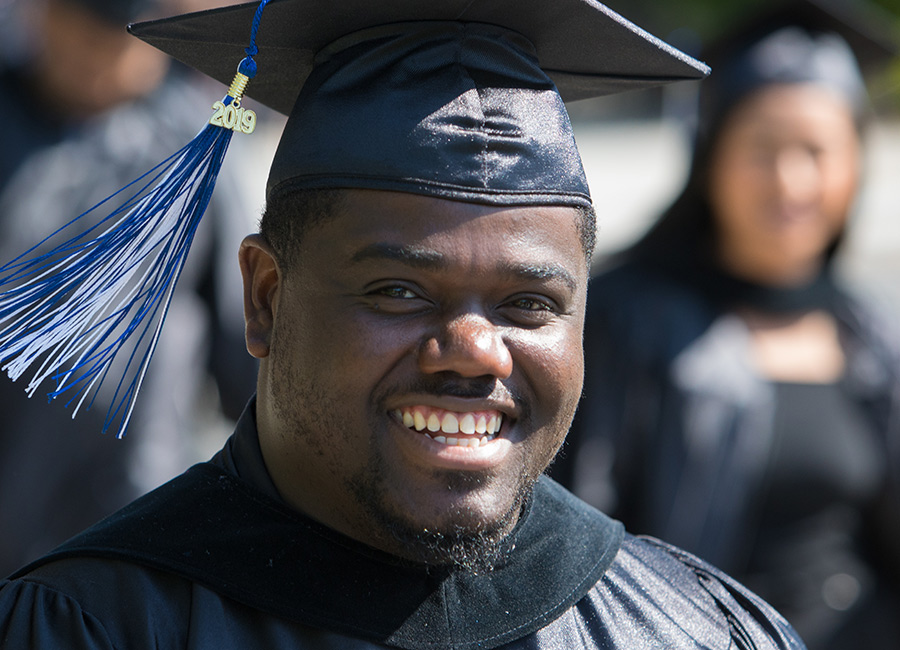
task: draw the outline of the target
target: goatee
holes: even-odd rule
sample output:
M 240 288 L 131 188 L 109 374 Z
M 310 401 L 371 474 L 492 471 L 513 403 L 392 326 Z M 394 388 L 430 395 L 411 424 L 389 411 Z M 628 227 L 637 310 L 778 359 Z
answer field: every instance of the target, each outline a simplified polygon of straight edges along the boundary
M 466 526 L 454 526 L 448 530 L 435 530 L 413 527 L 410 523 L 372 502 L 371 491 L 355 490 L 358 497 L 367 502 L 369 513 L 385 533 L 391 537 L 391 545 L 401 551 L 402 557 L 453 571 L 462 571 L 475 575 L 490 573 L 496 567 L 502 565 L 513 548 L 509 535 L 521 516 L 531 496 L 536 479 L 524 479 L 519 486 L 510 508 L 500 517 L 476 527 Z M 461 511 L 456 518 L 460 521 L 472 521 L 471 513 Z

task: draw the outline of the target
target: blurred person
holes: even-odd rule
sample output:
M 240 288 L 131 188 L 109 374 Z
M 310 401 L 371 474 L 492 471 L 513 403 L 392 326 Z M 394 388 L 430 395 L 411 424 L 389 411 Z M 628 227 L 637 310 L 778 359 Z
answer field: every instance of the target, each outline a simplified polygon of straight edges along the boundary
M 900 333 L 896 319 L 838 281 L 833 265 L 861 181 L 863 125 L 868 106 L 860 68 L 885 59 L 894 50 L 855 14 L 813 2 L 790 2 L 744 24 L 703 56 L 715 72 L 701 87 L 699 128 L 692 168 L 682 193 L 648 233 L 591 282 L 586 319 L 586 376 L 584 394 L 568 443 L 551 473 L 586 501 L 622 519 L 629 528 L 681 546 L 740 578 L 782 611 L 812 649 L 900 648 Z
M 81 409 L 76 419 L 61 402 L 48 406 L 40 391 L 28 400 L 24 381 L 0 384 L 0 572 L 4 575 L 141 494 L 167 480 L 206 453 L 203 436 L 227 431 L 253 390 L 253 369 L 239 349 L 243 328 L 239 274 L 232 269 L 240 238 L 247 227 L 248 201 L 230 172 L 223 170 L 223 188 L 196 238 L 197 253 L 189 260 L 167 317 L 167 324 L 126 439 L 100 434 L 112 391 L 104 392 L 90 410 Z M 194 88 L 198 75 L 170 66 L 168 57 L 130 36 L 124 28 L 130 20 L 155 15 L 168 4 L 151 0 L 39 0 L 14 6 L 23 47 L 9 52 L 0 65 L 0 112 L 6 120 L 0 162 L 0 257 L 5 262 L 158 163 L 190 140 L 209 113 L 208 96 Z

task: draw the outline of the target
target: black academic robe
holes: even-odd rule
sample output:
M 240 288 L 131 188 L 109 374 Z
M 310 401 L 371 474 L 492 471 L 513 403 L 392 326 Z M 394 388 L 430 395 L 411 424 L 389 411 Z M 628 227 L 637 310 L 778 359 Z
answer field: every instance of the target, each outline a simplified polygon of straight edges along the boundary
M 291 510 L 279 499 L 260 456 L 252 409 L 245 413 L 234 436 L 220 453 L 122 510 L 0 584 L 0 649 L 112 649 L 143 648 L 210 650 L 264 648 L 268 650 L 398 648 L 413 650 L 659 648 L 783 649 L 804 647 L 787 623 L 765 603 L 726 576 L 696 558 L 656 540 L 627 535 L 620 524 L 587 506 L 548 479 L 541 479 L 519 524 L 506 542 L 512 550 L 492 573 L 479 575 L 409 563 L 355 542 Z

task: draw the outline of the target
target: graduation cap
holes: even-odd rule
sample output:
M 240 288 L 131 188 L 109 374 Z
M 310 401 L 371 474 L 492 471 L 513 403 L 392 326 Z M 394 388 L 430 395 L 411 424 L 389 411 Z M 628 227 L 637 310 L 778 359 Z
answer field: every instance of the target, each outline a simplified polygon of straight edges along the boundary
M 506 202 L 535 192 L 531 202 L 590 203 L 561 99 L 574 100 L 703 76 L 707 69 L 593 0 L 464 0 L 372 2 L 368 0 L 272 0 L 258 31 L 258 73 L 246 94 L 290 117 L 270 175 L 269 194 L 283 187 L 362 187 L 416 191 L 453 198 Z M 131 32 L 187 64 L 225 83 L 232 75 L 231 64 L 242 52 L 255 6 L 244 5 L 132 26 Z M 488 176 L 479 170 L 488 156 L 495 163 Z
M 67 393 L 80 405 L 110 372 L 114 358 L 125 348 L 127 361 L 106 426 L 117 420 L 123 434 L 183 262 L 233 131 L 252 131 L 256 116 L 240 105 L 244 93 L 289 116 L 270 174 L 268 197 L 298 189 L 347 188 L 392 189 L 451 199 L 491 204 L 590 206 L 588 189 L 563 102 L 705 76 L 708 68 L 657 39 L 594 0 L 264 0 L 129 26 L 132 33 L 189 65 L 231 85 L 209 124 L 190 144 L 124 192 L 124 203 L 110 215 L 107 229 L 73 237 L 46 253 L 35 252 L 0 268 L 0 286 L 26 282 L 0 295 L 0 360 L 13 379 L 33 365 L 38 367 L 28 389 L 32 393 L 45 378 L 58 383 L 50 398 Z
M 860 0 L 784 0 L 768 4 L 754 15 L 744 18 L 704 50 L 703 56 L 716 70 L 716 74 L 702 88 L 700 128 L 713 129 L 740 100 L 758 88 L 775 83 L 816 83 L 830 87 L 846 98 L 858 116 L 868 104 L 864 75 L 884 65 L 898 54 L 897 45 L 889 28 L 892 23 L 880 10 Z

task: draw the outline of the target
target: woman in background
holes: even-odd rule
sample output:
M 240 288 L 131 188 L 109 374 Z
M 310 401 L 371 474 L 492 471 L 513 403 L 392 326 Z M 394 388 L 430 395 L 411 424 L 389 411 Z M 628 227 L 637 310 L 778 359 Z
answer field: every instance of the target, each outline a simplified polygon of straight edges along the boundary
M 635 532 L 651 534 L 692 551 L 735 575 L 777 607 L 798 630 L 811 649 L 900 648 L 900 326 L 839 284 L 832 267 L 860 181 L 862 125 L 867 99 L 858 63 L 883 57 L 891 51 L 813 2 L 795 2 L 745 27 L 705 57 L 715 72 L 702 88 L 700 126 L 691 173 L 683 192 L 644 237 L 591 284 L 585 336 L 586 372 L 584 400 L 553 475 L 587 501 L 623 520 Z

